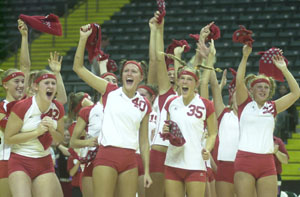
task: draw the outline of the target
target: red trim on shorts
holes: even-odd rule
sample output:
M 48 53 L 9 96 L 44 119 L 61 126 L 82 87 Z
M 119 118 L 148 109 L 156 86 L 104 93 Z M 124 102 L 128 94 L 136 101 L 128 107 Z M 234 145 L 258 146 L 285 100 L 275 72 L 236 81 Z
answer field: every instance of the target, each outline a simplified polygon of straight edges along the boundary
M 121 173 L 137 167 L 137 164 L 135 156 L 135 150 L 131 149 L 122 148 L 110 146 L 100 146 L 96 157 L 94 160 L 94 167 L 96 167 L 100 165 L 103 166 L 108 166 L 113 168 L 119 173 Z
M 234 166 L 234 162 L 226 161 L 219 161 L 216 176 L 215 175 L 216 181 L 220 181 L 227 182 L 233 184 L 234 184 L 234 172 L 235 174 Z
M 8 178 L 8 160 L 0 160 L 0 179 L 7 178 Z
M 236 172 L 240 171 L 245 172 L 251 174 L 254 178 L 258 179 L 264 177 L 273 175 L 277 175 L 274 161 L 273 154 L 259 154 L 238 150 L 234 165 L 235 171 Z
M 165 152 L 161 152 L 156 150 L 151 149 L 150 152 L 150 173 L 161 172 L 159 173 L 163 173 L 165 172 L 165 168 L 164 161 L 165 163 L 166 154 Z
M 203 182 L 205 183 L 207 178 L 206 171 L 198 170 L 189 170 L 177 168 L 172 167 L 168 166 L 165 166 L 165 179 L 173 180 L 177 181 L 186 182 L 190 182 L 194 181 Z
M 53 161 L 50 154 L 44 157 L 38 158 L 32 158 L 13 153 L 11 153 L 10 158 L 8 162 L 8 173 L 9 175 L 14 172 L 18 171 L 22 171 L 26 173 L 31 179 L 33 179 L 43 174 L 50 173 L 55 173 L 54 167 L 53 165 Z

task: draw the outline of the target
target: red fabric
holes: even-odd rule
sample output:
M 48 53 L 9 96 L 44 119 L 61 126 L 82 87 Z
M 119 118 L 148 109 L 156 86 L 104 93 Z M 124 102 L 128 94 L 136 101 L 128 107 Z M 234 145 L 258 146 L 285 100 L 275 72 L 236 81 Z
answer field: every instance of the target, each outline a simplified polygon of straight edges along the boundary
M 233 76 L 233 78 L 228 87 L 229 97 L 229 104 L 231 104 L 231 100 L 233 95 L 235 91 L 236 85 L 236 75 L 237 73 L 234 69 L 230 68 L 229 69 L 231 72 Z
M 178 127 L 177 123 L 171 120 L 164 121 L 166 122 L 164 123 L 169 124 L 169 132 L 165 133 L 160 133 L 160 137 L 164 140 L 168 139 L 173 146 L 183 146 L 185 143 L 186 142 L 181 132 L 179 127 Z
M 210 167 L 207 167 L 207 172 L 206 170 L 207 176 L 206 174 L 207 178 L 207 181 L 210 182 L 214 181 L 215 179 L 215 177 L 213 171 Z
M 215 112 L 214 106 L 213 102 L 207 99 L 200 97 L 202 100 L 206 108 L 206 119 L 213 113 Z
M 189 170 L 178 168 L 167 166 L 165 166 L 165 179 L 178 181 L 185 182 L 190 182 L 194 181 L 201 182 L 206 182 L 206 171 L 198 170 Z
M 72 177 L 71 185 L 75 187 L 79 187 L 80 185 L 80 178 L 82 171 L 81 173 L 81 169 L 79 165 L 77 172 Z M 67 165 L 67 169 L 69 173 L 71 169 L 75 166 L 74 162 L 75 158 L 71 156 L 68 158 Z
M 82 177 L 92 177 L 93 168 L 94 168 L 93 162 L 89 163 L 87 166 L 86 164 L 83 172 Z
M 190 49 L 190 47 L 187 41 L 185 40 L 178 40 L 180 41 L 173 39 L 173 42 L 167 47 L 166 52 L 168 54 L 174 54 L 174 50 L 175 48 L 180 46 L 181 47 L 185 45 L 184 51 L 185 53 L 189 51 Z M 170 64 L 174 64 L 174 60 L 170 58 L 166 57 L 165 56 L 166 65 L 168 66 Z
M 211 39 L 215 40 L 219 39 L 221 34 L 220 31 L 219 27 L 217 25 L 213 24 L 212 24 L 210 28 L 210 33 L 206 39 L 206 41 L 210 41 Z
M 194 39 L 195 39 L 196 42 L 198 42 L 200 35 L 198 34 L 189 34 L 189 36 Z
M 7 109 L 6 113 L 3 108 L 3 110 L 5 114 L 5 118 L 4 116 L 0 121 L 0 128 L 6 128 L 6 123 L 7 125 L 8 118 L 11 112 L 12 108 L 18 101 L 11 101 L 13 102 L 9 102 L 6 106 L 6 111 Z M 2 113 L 2 109 L 1 111 L 0 113 Z
M 222 181 L 227 182 L 233 184 L 234 182 L 234 172 L 235 174 L 234 167 L 234 162 L 224 161 L 219 161 L 219 165 L 218 165 L 216 177 L 216 181 Z
M 46 16 L 30 16 L 21 14 L 19 17 L 21 19 L 34 29 L 35 29 L 42 32 L 47 33 L 54 35 L 61 36 L 62 34 L 62 28 L 59 19 L 59 17 L 53 14 L 50 14 Z
M 46 150 L 51 146 L 53 138 L 52 137 L 49 131 L 46 132 L 42 135 L 38 137 L 38 139 L 43 146 L 44 148 L 44 150 Z M 42 114 L 41 116 L 41 120 L 46 116 L 48 115 L 46 114 Z
M 156 173 L 154 172 L 164 173 L 165 164 L 164 166 L 164 164 L 166 156 L 166 153 L 164 152 L 159 151 L 151 149 L 150 152 L 150 158 L 149 167 L 150 173 Z
M 158 24 L 161 24 L 162 20 L 166 14 L 165 5 L 165 1 L 163 0 L 157 0 L 158 12 L 159 10 L 160 14 L 158 18 Z
M 8 178 L 8 160 L 0 160 L 0 179 L 7 178 Z
M 278 144 L 279 146 L 278 150 L 283 153 L 287 155 L 289 159 L 289 156 L 285 146 L 282 140 L 279 138 L 275 136 L 273 136 L 274 142 L 274 144 Z M 277 173 L 277 174 L 281 174 L 282 172 L 282 167 L 281 163 L 277 158 L 275 154 L 274 155 L 274 160 Z
M 25 77 L 23 72 L 13 72 L 13 73 L 9 75 L 3 79 L 2 80 L 2 85 L 5 81 L 6 82 L 16 77 L 21 76 Z
M 252 44 L 254 41 L 251 36 L 252 36 L 252 32 L 251 30 L 247 30 L 244 26 L 240 25 L 240 29 L 236 30 L 233 34 L 232 38 L 233 42 L 237 42 L 248 45 L 249 46 L 252 48 Z
M 144 168 L 141 155 L 140 154 L 136 154 L 136 158 L 138 166 L 138 176 L 140 176 L 144 175 Z
M 112 73 L 117 71 L 118 69 L 118 67 L 115 61 L 111 59 L 109 59 L 106 66 L 107 66 L 107 71 Z
M 91 23 L 92 32 L 90 36 L 89 36 L 86 44 L 86 48 L 88 52 L 88 57 L 91 64 L 93 60 L 93 59 L 98 56 L 103 56 L 104 54 L 104 52 L 100 50 L 101 42 L 101 28 L 99 24 L 93 23 L 92 25 Z
M 275 64 L 273 63 L 272 58 L 275 55 L 281 55 L 280 53 L 280 49 L 273 47 L 268 50 L 264 52 L 258 52 L 258 54 L 262 55 L 259 62 L 259 73 L 267 76 L 272 77 L 276 80 L 283 82 L 284 81 L 284 77 L 281 71 L 277 68 Z M 286 65 L 288 65 L 288 61 L 283 55 L 284 60 L 286 63 Z
M 86 164 L 94 160 L 96 157 L 98 151 L 98 147 L 94 150 L 89 150 L 86 156 L 84 157 L 78 156 L 78 154 L 71 148 L 68 149 L 68 150 L 72 157 L 80 161 L 81 164 Z
M 76 125 L 76 122 L 73 122 L 69 127 L 68 129 L 70 136 L 71 137 L 73 133 L 74 129 Z

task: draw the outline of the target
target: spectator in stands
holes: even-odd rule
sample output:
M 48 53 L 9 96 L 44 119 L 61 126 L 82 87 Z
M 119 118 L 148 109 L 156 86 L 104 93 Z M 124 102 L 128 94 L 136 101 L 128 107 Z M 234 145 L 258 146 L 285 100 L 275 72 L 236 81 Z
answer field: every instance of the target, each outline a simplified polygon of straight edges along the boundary
M 281 189 L 280 190 L 281 184 L 281 176 L 282 168 L 281 164 L 288 164 L 289 156 L 284 144 L 282 140 L 279 138 L 275 136 L 273 137 L 274 143 L 274 159 L 277 175 L 277 180 L 278 190 L 277 197 L 280 197 Z
M 36 95 L 32 97 L 22 100 L 14 105 L 10 114 L 5 131 L 5 142 L 12 145 L 11 154 L 8 164 L 9 183 L 13 196 L 63 196 L 62 190 L 57 177 L 54 172 L 54 168 L 50 152 L 50 147 L 53 138 L 57 142 L 63 142 L 64 122 L 63 117 L 64 113 L 64 109 L 62 105 L 54 99 L 56 92 L 56 78 L 54 74 L 46 70 L 42 70 L 37 74 L 34 84 L 36 88 Z
M 90 86 L 96 89 L 99 93 L 103 94 L 104 118 L 103 120 L 101 145 L 94 161 L 93 179 L 94 187 L 94 196 L 100 196 L 113 197 L 115 192 L 126 196 L 134 196 L 136 192 L 138 175 L 135 152 L 139 144 L 143 161 L 145 171 L 144 180 L 144 186 L 149 187 L 152 182 L 149 173 L 149 152 L 148 129 L 149 114 L 151 111 L 151 107 L 148 101 L 138 93 L 136 91 L 138 85 L 143 79 L 143 70 L 141 64 L 135 61 L 126 61 L 122 66 L 121 74 L 122 78 L 123 86 L 119 88 L 103 79 L 98 77 L 87 70 L 83 65 L 84 49 L 88 38 L 92 31 L 89 24 L 81 27 L 79 44 L 75 55 L 73 69 L 81 79 L 82 79 Z M 139 143 L 137 136 L 139 132 Z
M 235 162 L 235 170 L 234 183 L 236 191 L 238 197 L 249 197 L 254 195 L 255 189 L 258 196 L 273 197 L 277 195 L 277 175 L 273 157 L 274 149 L 273 134 L 275 122 L 274 120 L 277 114 L 285 110 L 293 104 L 300 97 L 300 90 L 297 82 L 287 68 L 285 61 L 281 55 L 273 55 L 272 61 L 285 77 L 289 85 L 291 92 L 284 96 L 274 101 L 268 101 L 273 95 L 275 91 L 275 82 L 271 77 L 267 77 L 263 75 L 249 75 L 245 80 L 246 65 L 248 58 L 253 49 L 246 44 L 243 48 L 243 56 L 237 72 L 236 85 L 236 96 L 239 114 L 240 134 L 239 147 Z
M 292 106 L 291 106 L 286 110 L 279 114 L 278 115 L 276 119 L 274 135 L 280 138 L 286 143 L 287 143 L 287 139 L 291 137 L 292 133 L 296 131 L 296 126 L 298 123 L 298 112 L 294 103 Z M 285 83 L 280 83 L 279 87 L 278 85 L 277 93 L 274 98 L 276 99 L 281 97 L 287 94 L 288 92 L 288 88 Z

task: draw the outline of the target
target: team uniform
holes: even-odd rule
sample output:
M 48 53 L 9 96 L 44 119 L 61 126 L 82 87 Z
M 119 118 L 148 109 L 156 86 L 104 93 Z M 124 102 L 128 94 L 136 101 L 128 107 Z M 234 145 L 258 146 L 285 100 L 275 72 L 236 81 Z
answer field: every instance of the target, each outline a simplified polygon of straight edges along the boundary
M 205 162 L 202 157 L 202 151 L 203 147 L 201 142 L 207 118 L 214 112 L 214 107 L 212 103 L 208 100 L 196 95 L 190 103 L 186 106 L 184 105 L 182 96 L 178 97 L 174 97 L 167 102 L 165 108 L 170 115 L 170 120 L 176 122 L 181 131 L 184 138 L 186 142 L 183 146 L 177 147 L 170 144 L 167 151 L 165 163 L 165 178 L 168 179 L 180 181 L 195 181 L 206 182 L 206 169 Z
M 235 162 L 235 172 L 240 171 L 245 172 L 250 174 L 257 179 L 263 177 L 272 175 L 276 175 L 276 170 L 274 162 L 273 154 L 274 150 L 273 133 L 274 128 L 275 124 L 275 117 L 277 113 L 276 109 L 275 102 L 271 101 L 265 102 L 263 106 L 259 109 L 256 102 L 249 97 L 248 97 L 245 102 L 238 106 L 238 113 L 240 132 L 238 151 Z
M 165 141 L 161 138 L 159 133 L 163 131 L 163 127 L 167 118 L 167 112 L 165 108 L 165 105 L 167 101 L 171 98 L 176 95 L 176 93 L 172 87 L 165 93 L 166 94 L 160 95 L 155 99 L 153 106 L 155 106 L 152 108 L 157 108 L 157 121 L 155 135 L 153 139 L 152 145 L 157 145 L 169 147 L 169 142 L 170 141 L 166 140 Z M 151 149 L 150 152 L 150 173 L 158 172 L 163 173 L 164 173 L 164 164 L 166 156 L 166 153 Z
M 0 179 L 4 178 L 8 178 L 8 160 L 10 156 L 11 149 L 10 146 L 5 144 L 4 141 L 4 133 L 2 130 L 2 129 L 4 130 L 6 126 L 7 116 L 6 116 L 1 120 L 0 137 Z M 5 114 L 7 114 L 7 104 L 10 103 L 6 100 L 4 100 L 0 102 L 0 113 Z
M 141 121 L 142 121 L 146 114 L 150 114 L 151 108 L 149 101 L 142 96 L 137 91 L 133 98 L 128 98 L 126 94 L 123 92 L 122 87 L 119 88 L 114 85 L 109 83 L 103 96 L 104 115 L 102 129 L 102 136 L 100 140 L 101 145 L 94 161 L 94 166 L 102 165 L 114 168 L 120 173 L 127 170 L 137 167 L 137 161 L 136 163 L 135 153 L 139 146 L 138 141 L 138 135 Z
M 79 117 L 80 117 L 85 121 L 87 125 L 85 129 L 87 133 L 86 137 L 85 138 L 87 139 L 95 137 L 98 137 L 98 142 L 101 141 L 102 136 L 101 135 L 101 130 L 103 118 L 103 105 L 98 102 L 94 105 L 82 108 L 79 113 Z M 84 167 L 83 176 L 85 176 L 92 177 L 93 163 L 94 162 L 90 162 Z M 80 149 L 80 156 L 82 157 L 86 157 L 89 151 L 97 151 L 97 147 L 85 147 Z
M 18 144 L 11 145 L 11 156 L 8 163 L 8 173 L 10 174 L 16 171 L 23 171 L 29 176 L 33 179 L 38 176 L 42 174 L 50 172 L 54 172 L 54 168 L 50 152 L 50 146 L 52 142 L 52 138 L 49 132 L 47 132 L 35 139 L 30 140 L 26 142 Z M 57 129 L 57 121 L 63 117 L 64 113 L 64 109 L 62 105 L 54 99 L 45 113 L 40 112 L 39 108 L 36 102 L 36 97 L 34 96 L 29 98 L 22 100 L 15 104 L 12 110 L 23 122 L 22 127 L 20 131 L 22 133 L 30 132 L 36 129 L 40 123 L 43 117 L 47 116 L 51 117 L 54 123 L 54 129 Z
M 238 117 L 234 114 L 233 110 L 228 109 L 230 108 L 225 108 L 218 118 L 218 122 L 219 130 L 218 134 L 219 138 L 218 154 L 217 157 L 218 163 L 218 167 L 216 176 L 216 180 L 218 181 L 222 181 L 234 184 L 234 163 L 237 151 L 238 151 L 239 137 L 239 126 Z

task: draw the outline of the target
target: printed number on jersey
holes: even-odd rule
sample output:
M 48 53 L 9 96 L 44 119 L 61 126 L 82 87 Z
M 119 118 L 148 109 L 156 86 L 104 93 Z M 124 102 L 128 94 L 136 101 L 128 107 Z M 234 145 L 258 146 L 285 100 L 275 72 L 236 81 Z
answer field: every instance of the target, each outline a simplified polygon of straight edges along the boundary
M 190 116 L 195 116 L 197 118 L 202 118 L 203 114 L 204 107 L 194 105 L 190 105 L 189 107 L 190 111 L 187 112 L 187 115 Z
M 132 104 L 133 103 L 135 107 L 139 108 L 142 112 L 146 109 L 146 102 L 142 100 L 138 99 L 140 98 L 136 98 L 132 100 Z

